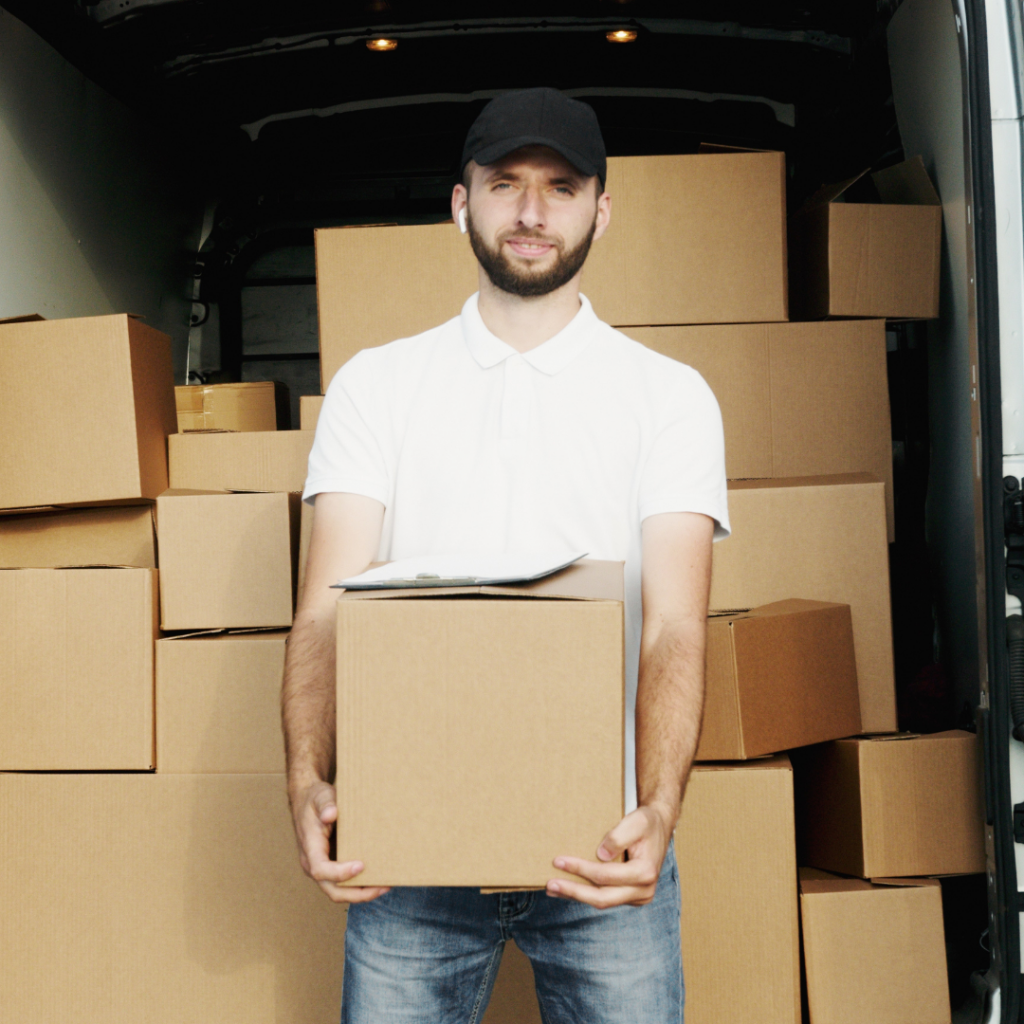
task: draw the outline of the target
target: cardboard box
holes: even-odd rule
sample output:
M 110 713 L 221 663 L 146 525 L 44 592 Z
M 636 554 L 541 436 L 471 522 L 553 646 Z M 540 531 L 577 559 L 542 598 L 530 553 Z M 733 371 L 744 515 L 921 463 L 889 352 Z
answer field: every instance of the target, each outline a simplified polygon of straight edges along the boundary
M 315 430 L 324 399 L 324 395 L 302 395 L 300 399 L 300 429 L 305 430 Z
M 278 492 L 244 493 L 168 491 L 157 500 L 157 525 L 160 554 L 161 625 L 164 630 L 186 630 L 254 627 L 290 627 L 292 619 L 296 559 L 298 542 L 298 496 Z
M 621 563 L 585 561 L 539 581 L 509 586 L 342 592 L 337 606 L 338 860 L 360 859 L 367 865 L 357 884 L 542 887 L 557 873 L 551 862 L 559 853 L 592 858 L 602 837 L 622 816 L 624 791 L 623 575 Z M 565 708 L 573 707 L 574 728 L 565 729 Z
M 167 487 L 166 437 L 176 431 L 170 339 L 134 318 L 118 315 L 72 319 L 19 322 L 0 325 L 0 380 L 5 381 L 4 399 L 0 404 L 0 508 L 123 502 L 154 498 Z
M 697 760 L 726 760 L 750 758 L 860 733 L 860 714 L 850 606 L 791 599 L 744 612 L 712 614 L 708 622 L 706 692 L 702 730 L 697 753 Z
M 0 568 L 38 568 L 84 566 L 127 566 L 149 568 L 156 567 L 155 531 L 152 505 L 57 511 L 43 511 L 27 514 L 0 516 Z
M 778 757 L 734 765 L 695 765 L 690 777 L 675 838 L 682 898 L 681 924 L 687 1024 L 732 1024 L 743 1020 L 763 1024 L 800 1024 L 799 932 L 793 806 L 793 774 L 787 757 Z
M 610 157 L 607 187 L 613 198 L 613 217 L 608 233 L 594 244 L 583 273 L 583 288 L 600 318 L 614 325 L 781 321 L 787 319 L 785 179 L 785 154 L 735 151 L 663 156 Z M 423 332 L 456 316 L 478 285 L 478 268 L 467 237 L 450 224 L 331 228 L 315 232 L 322 390 L 355 352 Z
M 940 885 L 935 879 L 892 879 L 881 885 L 801 869 L 800 896 L 810 1024 L 846 1024 L 851 1021 L 869 1021 L 873 1024 L 949 1024 L 951 1019 Z
M 878 202 L 850 202 L 845 194 L 862 176 L 822 188 L 795 217 L 790 234 L 792 249 L 792 313 L 802 318 L 841 317 L 936 318 L 939 313 L 939 275 L 941 250 L 942 204 L 919 156 L 900 164 L 870 176 L 878 195 Z
M 300 870 L 282 775 L 0 775 L 0 833 L 6 838 L 0 884 L 0 946 L 4 951 L 4 969 L 0 974 L 0 1024 L 135 1024 L 164 1021 L 228 1024 L 314 1024 L 337 1020 L 343 969 L 344 910 L 330 901 Z
M 792 477 L 865 472 L 885 482 L 889 541 L 894 541 L 891 432 L 886 355 L 885 323 L 881 320 L 851 320 L 807 323 L 745 324 L 628 328 L 625 333 L 649 347 L 696 369 L 706 380 L 718 399 L 724 422 L 728 476 L 733 479 Z
M 805 751 L 796 760 L 802 862 L 822 869 L 868 878 L 985 872 L 986 866 L 984 839 L 984 810 L 977 737 L 967 732 L 951 731 L 925 736 L 896 736 L 841 740 Z
M 177 434 L 169 438 L 170 487 L 175 489 L 300 492 L 304 489 L 308 466 L 308 460 L 314 437 L 314 431 L 254 431 L 231 433 Z
M 156 569 L 8 569 L 0 573 L 0 770 L 84 771 L 107 770 L 147 770 L 153 766 L 153 643 L 157 633 Z
M 287 386 L 281 382 L 261 381 L 255 382 L 178 386 L 175 390 L 178 428 L 179 432 L 212 430 L 225 431 L 270 431 L 290 428 L 289 394 Z
M 536 995 L 533 971 L 529 958 L 510 940 L 505 945 L 500 966 L 497 974 L 489 1003 L 482 1019 L 482 1024 L 543 1024 Z
M 862 474 L 778 480 L 730 481 L 729 502 L 732 536 L 714 547 L 710 607 L 718 609 L 750 608 L 793 597 L 847 604 L 851 607 L 860 697 L 862 729 L 867 733 L 897 730 L 884 495 L 884 485 Z
M 248 632 L 167 637 L 156 642 L 156 727 L 157 772 L 172 774 L 231 774 L 284 773 L 285 763 L 281 723 L 280 700 L 288 631 Z

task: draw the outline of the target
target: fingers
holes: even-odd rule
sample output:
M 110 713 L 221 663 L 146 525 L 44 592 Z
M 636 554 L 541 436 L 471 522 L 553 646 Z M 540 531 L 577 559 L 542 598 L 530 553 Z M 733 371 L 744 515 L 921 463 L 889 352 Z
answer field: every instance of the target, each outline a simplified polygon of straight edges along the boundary
M 653 898 L 656 886 L 595 886 L 566 879 L 550 880 L 547 886 L 547 894 L 555 897 L 573 899 L 590 905 L 598 909 L 607 909 L 622 905 L 642 905 L 650 902 Z
M 600 861 L 613 861 L 636 843 L 649 834 L 652 824 L 648 814 L 644 808 L 639 808 L 626 816 L 612 829 L 605 835 L 598 847 L 597 856 Z
M 556 868 L 579 876 L 594 885 L 603 886 L 636 886 L 643 887 L 654 886 L 658 880 L 659 866 L 648 858 L 642 857 L 623 863 L 602 863 L 567 857 L 557 857 L 553 863 Z
M 340 904 L 369 902 L 385 894 L 390 891 L 390 887 L 356 887 L 340 886 L 336 884 L 324 881 L 319 883 L 320 887 L 332 902 Z
M 325 784 L 314 792 L 312 799 L 319 820 L 326 825 L 334 823 L 337 819 L 338 814 L 335 794 L 333 787 Z

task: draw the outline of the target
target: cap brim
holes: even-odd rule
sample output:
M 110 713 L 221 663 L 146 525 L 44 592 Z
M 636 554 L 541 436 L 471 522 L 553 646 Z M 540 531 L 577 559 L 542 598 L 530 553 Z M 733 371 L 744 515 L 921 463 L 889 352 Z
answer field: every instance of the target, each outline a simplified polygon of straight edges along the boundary
M 521 136 L 503 140 L 482 148 L 468 157 L 479 165 L 486 166 L 523 147 L 533 145 L 543 145 L 556 151 L 587 177 L 598 176 L 598 168 L 574 150 L 555 139 L 537 136 Z

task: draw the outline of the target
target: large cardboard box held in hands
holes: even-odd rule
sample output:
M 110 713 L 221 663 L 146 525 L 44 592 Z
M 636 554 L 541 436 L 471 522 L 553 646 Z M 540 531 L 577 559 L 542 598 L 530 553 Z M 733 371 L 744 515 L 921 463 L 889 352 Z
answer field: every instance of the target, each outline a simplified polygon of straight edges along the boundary
M 796 599 L 767 605 L 748 612 L 712 614 L 708 622 L 705 707 L 697 760 L 747 759 L 860 732 L 860 712 L 851 618 L 849 606 Z
M 206 433 L 174 434 L 168 441 L 170 476 L 170 487 L 174 489 L 300 492 L 304 489 L 314 431 L 289 431 L 253 431 L 230 433 Z
M 951 1020 L 940 883 L 934 879 L 891 879 L 878 886 L 858 879 L 841 878 L 801 868 L 800 899 L 810 1024 L 847 1024 L 853 1020 L 881 1024 L 948 1024 Z
M 898 736 L 840 740 L 801 752 L 796 761 L 802 862 L 814 867 L 867 878 L 984 872 L 985 868 L 984 816 L 977 737 L 967 732 L 951 731 L 925 736 Z
M 0 411 L 0 508 L 124 502 L 155 497 L 167 487 L 166 438 L 176 430 L 170 338 L 130 316 L 120 315 L 0 324 L 0 379 L 5 382 Z
M 878 202 L 848 202 L 844 194 L 861 176 L 821 189 L 794 218 L 790 234 L 792 265 L 790 280 L 793 314 L 802 318 L 841 317 L 936 318 L 939 313 L 939 282 L 942 218 L 941 202 L 919 156 L 870 176 L 878 194 Z
M 895 540 L 892 481 L 892 449 L 884 320 L 851 320 L 799 323 L 705 325 L 628 328 L 624 332 L 646 346 L 695 368 L 707 381 L 720 405 L 725 433 L 727 472 L 731 479 L 791 477 L 866 472 L 885 482 L 889 542 Z
M 280 697 L 288 632 L 274 631 L 165 638 L 156 642 L 156 727 L 157 771 L 163 773 L 221 774 L 284 773 L 285 766 L 280 709 Z
M 861 729 L 866 732 L 888 732 L 897 730 L 887 546 L 883 484 L 867 476 L 855 475 L 769 480 L 730 481 L 728 498 L 733 535 L 715 546 L 710 606 L 719 609 L 750 608 L 793 597 L 847 604 L 851 607 L 861 710 Z
M 252 382 L 178 386 L 175 390 L 178 428 L 179 432 L 212 430 L 225 431 L 271 431 L 279 429 L 288 429 L 290 417 L 288 412 L 289 398 L 287 386 L 280 382 L 258 381 Z
M 800 1024 L 799 936 L 792 770 L 785 756 L 733 765 L 696 765 L 690 776 L 675 837 L 682 901 L 681 926 L 687 1024 L 733 1024 L 744 1021 L 766 1024 Z
M 244 493 L 168 491 L 157 499 L 157 527 L 160 552 L 161 625 L 164 630 L 190 630 L 256 627 L 286 627 L 291 626 L 298 541 L 298 497 L 280 492 Z
M 216 1022 L 220 1024 L 317 1024 L 337 1020 L 343 967 L 344 909 L 330 902 L 299 866 L 283 775 L 40 775 L 0 774 L 0 833 L 5 839 L 0 885 L 0 947 L 4 952 L 4 970 L 0 972 L 0 1024 L 137 1024 L 144 1022 Z
M 508 586 L 343 592 L 337 606 L 338 861 L 359 859 L 367 866 L 355 884 L 541 887 L 560 873 L 551 864 L 558 853 L 593 858 L 602 836 L 622 817 L 624 789 L 623 571 L 621 563 L 585 561 L 537 582 Z M 567 730 L 564 714 L 572 706 L 575 724 Z
M 153 643 L 157 633 L 156 569 L 12 569 L 0 571 L 0 770 L 88 771 L 93 770 L 147 770 L 153 766 Z
M 41 568 L 83 566 L 125 566 L 147 568 L 156 567 L 156 550 L 153 509 L 150 505 L 52 511 L 0 516 L 0 568 Z
M 582 287 L 600 318 L 614 325 L 784 321 L 787 317 L 785 197 L 785 154 L 736 151 L 682 155 L 609 158 L 607 188 L 613 198 L 612 222 L 605 236 L 594 244 L 584 270 Z M 466 299 L 477 290 L 477 266 L 467 237 L 450 224 L 321 229 L 316 232 L 317 274 L 322 390 L 326 389 L 337 370 L 358 351 L 430 329 L 457 315 Z

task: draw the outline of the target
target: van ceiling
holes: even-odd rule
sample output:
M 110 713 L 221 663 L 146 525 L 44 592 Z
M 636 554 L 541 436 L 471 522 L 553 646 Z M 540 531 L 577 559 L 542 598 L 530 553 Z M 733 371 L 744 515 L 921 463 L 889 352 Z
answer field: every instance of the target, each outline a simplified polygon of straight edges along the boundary
M 480 17 L 494 5 L 406 0 L 313 0 L 228 2 L 215 0 L 6 0 L 2 6 L 34 28 L 77 67 L 123 101 L 184 135 L 216 189 L 228 180 L 255 192 L 325 197 L 358 182 L 445 182 L 449 188 L 466 128 L 489 97 L 508 88 L 540 84 L 560 87 L 591 102 L 599 114 L 611 154 L 693 151 L 703 141 L 787 150 L 791 162 L 791 202 L 821 183 L 900 158 L 883 30 L 899 0 L 707 0 L 683 4 L 661 0 L 599 0 L 515 4 L 507 17 Z M 627 45 L 608 42 L 604 34 L 615 27 L 634 27 L 639 37 Z M 375 35 L 398 40 L 394 52 L 371 52 L 364 44 Z

